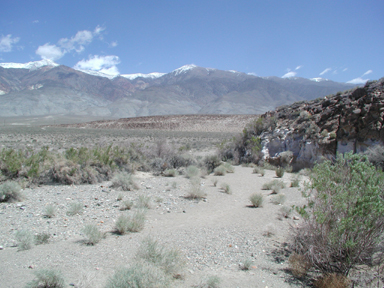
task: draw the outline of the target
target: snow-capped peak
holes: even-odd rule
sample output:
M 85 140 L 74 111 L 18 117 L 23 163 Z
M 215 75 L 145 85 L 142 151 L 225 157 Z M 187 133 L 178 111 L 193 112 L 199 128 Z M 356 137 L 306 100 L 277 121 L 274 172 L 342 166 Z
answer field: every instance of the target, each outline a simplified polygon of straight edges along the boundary
M 153 79 L 158 78 L 166 74 L 167 73 L 151 72 L 153 73 L 145 74 L 140 73 L 130 74 L 123 74 L 119 76 L 126 78 L 130 80 L 133 80 L 137 78 L 148 78 Z
M 101 71 L 89 70 L 75 69 L 78 71 L 94 76 L 102 77 L 110 79 L 112 79 L 121 75 L 117 74 L 114 74 L 104 73 Z
M 322 77 L 319 77 L 315 78 L 310 78 L 309 80 L 317 82 L 330 81 L 328 79 L 320 78 Z
M 43 59 L 39 61 L 30 62 L 26 63 L 0 63 L 0 66 L 4 68 L 11 68 L 24 69 L 35 70 L 40 68 L 44 66 L 55 67 L 60 65 L 48 59 Z
M 171 72 L 175 74 L 175 76 L 188 71 L 197 67 L 197 66 L 193 64 L 188 64 L 190 65 L 185 65 Z

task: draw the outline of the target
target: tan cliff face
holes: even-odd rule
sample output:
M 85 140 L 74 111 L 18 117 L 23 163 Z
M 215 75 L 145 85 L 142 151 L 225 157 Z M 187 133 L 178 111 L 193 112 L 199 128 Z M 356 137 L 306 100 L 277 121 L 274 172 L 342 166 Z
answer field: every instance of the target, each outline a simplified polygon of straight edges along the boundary
M 273 131 L 267 129 L 260 134 L 265 159 L 276 163 L 280 157 L 280 153 L 286 151 L 293 151 L 293 157 L 292 165 L 294 169 L 311 166 L 317 161 L 321 161 L 322 157 L 331 158 L 337 154 L 352 151 L 357 153 L 364 152 L 369 147 L 384 143 L 384 132 L 383 128 L 384 118 L 384 78 L 377 81 L 367 83 L 364 87 L 355 89 L 307 102 L 298 102 L 288 106 L 280 107 L 274 111 L 265 113 L 262 117 L 263 121 L 272 121 L 277 124 Z

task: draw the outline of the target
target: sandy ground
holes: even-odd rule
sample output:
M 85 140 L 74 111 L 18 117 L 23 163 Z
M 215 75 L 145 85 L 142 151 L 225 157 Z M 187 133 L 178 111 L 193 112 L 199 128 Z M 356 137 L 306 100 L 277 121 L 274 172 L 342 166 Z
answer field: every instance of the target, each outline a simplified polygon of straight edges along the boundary
M 135 175 L 140 188 L 132 192 L 117 191 L 109 187 L 111 183 L 107 182 L 96 185 L 68 186 L 45 186 L 23 190 L 27 199 L 20 203 L 0 203 L 1 232 L 3 249 L 0 253 L 0 287 L 21 287 L 34 278 L 33 271 L 44 268 L 61 270 L 68 284 L 77 287 L 104 287 L 108 278 L 113 274 L 116 268 L 130 265 L 139 246 L 143 239 L 149 236 L 168 246 L 178 248 L 185 257 L 184 279 L 174 281 L 175 287 L 194 287 L 210 276 L 218 276 L 221 280 L 221 287 L 300 287 L 299 283 L 294 284 L 291 275 L 283 270 L 288 267 L 284 257 L 275 262 L 274 250 L 278 249 L 287 239 L 290 225 L 297 225 L 298 220 L 288 219 L 278 220 L 280 206 L 271 203 L 271 191 L 261 190 L 263 184 L 275 179 L 275 172 L 267 169 L 264 178 L 252 173 L 252 168 L 236 166 L 235 172 L 221 176 L 210 175 L 202 179 L 202 187 L 207 194 L 206 201 L 197 201 L 185 199 L 189 186 L 189 180 L 182 175 L 170 178 L 141 173 Z M 117 196 L 123 192 L 125 198 L 134 199 L 141 193 L 152 197 L 152 207 L 148 212 L 144 230 L 138 233 L 132 233 L 121 236 L 111 233 L 114 228 L 114 222 L 121 213 Z M 49 231 L 55 234 L 49 244 L 34 246 L 31 250 L 19 251 L 15 244 L 14 234 L 16 230 L 29 228 L 35 232 Z M 80 229 L 87 223 L 97 223 L 101 231 L 108 232 L 107 237 L 94 246 L 87 246 L 81 243 L 84 238 Z M 301 194 L 297 188 L 285 188 L 280 192 L 286 195 L 285 206 L 297 205 L 303 201 Z M 65 216 L 66 205 L 73 200 L 86 204 L 83 215 Z M 262 208 L 250 208 L 249 196 L 256 192 L 263 193 L 266 197 Z M 55 218 L 49 219 L 43 217 L 43 207 L 48 203 L 56 203 L 59 209 Z M 243 271 L 238 266 L 246 259 L 252 259 L 253 263 L 251 270 Z M 224 194 L 220 189 L 221 183 L 228 183 L 232 189 L 232 194 Z M 282 180 L 288 185 L 292 175 L 286 172 Z M 269 237 L 264 235 L 267 230 L 273 234 Z M 219 180 L 217 186 L 212 185 L 215 179 Z

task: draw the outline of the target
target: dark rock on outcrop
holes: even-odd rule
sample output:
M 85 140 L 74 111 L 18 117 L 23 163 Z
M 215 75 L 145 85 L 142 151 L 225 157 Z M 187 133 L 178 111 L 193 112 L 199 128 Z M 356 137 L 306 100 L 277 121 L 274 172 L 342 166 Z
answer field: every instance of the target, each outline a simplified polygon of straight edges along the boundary
M 295 170 L 305 167 L 309 167 L 324 157 L 330 159 L 335 157 L 336 153 L 344 153 L 350 151 L 357 153 L 364 152 L 370 147 L 384 144 L 384 132 L 383 128 L 384 118 L 384 78 L 377 81 L 369 82 L 362 88 L 356 88 L 345 92 L 306 102 L 298 102 L 288 106 L 279 107 L 274 111 L 267 112 L 261 116 L 263 122 L 274 123 L 275 129 L 264 129 L 261 134 L 258 130 L 261 140 L 264 159 L 279 162 L 278 158 L 286 151 L 293 151 L 293 166 Z

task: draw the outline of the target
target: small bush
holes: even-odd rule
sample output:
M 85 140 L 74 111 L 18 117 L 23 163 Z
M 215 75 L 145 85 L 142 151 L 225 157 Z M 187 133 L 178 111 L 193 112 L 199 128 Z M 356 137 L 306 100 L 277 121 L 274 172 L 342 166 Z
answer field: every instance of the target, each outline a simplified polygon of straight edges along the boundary
M 53 218 L 56 214 L 56 207 L 52 204 L 50 204 L 45 207 L 44 216 L 48 218 Z
M 255 207 L 262 207 L 263 201 L 264 201 L 264 197 L 263 195 L 258 193 L 255 193 L 250 196 L 250 200 L 254 208 Z
M 61 272 L 54 270 L 40 270 L 34 272 L 36 279 L 28 283 L 26 287 L 29 288 L 64 288 L 65 286 L 65 281 L 61 273 Z
M 245 271 L 250 270 L 251 267 L 253 263 L 252 259 L 249 258 L 245 260 L 244 261 L 241 265 L 240 263 L 240 269 Z
M 206 197 L 206 193 L 203 190 L 201 186 L 200 179 L 195 177 L 195 178 L 190 179 L 190 187 L 189 192 L 185 198 L 190 199 L 194 199 L 199 200 Z
M 35 234 L 34 239 L 35 245 L 47 244 L 49 242 L 50 234 L 46 233 L 40 233 L 36 235 Z
M 218 183 L 218 181 L 219 180 L 215 179 L 213 181 L 213 186 L 216 187 Z
M 291 179 L 291 187 L 299 187 L 300 185 L 300 179 L 299 175 Z
M 21 188 L 19 184 L 15 182 L 9 181 L 0 185 L 0 202 L 14 202 L 21 201 L 23 198 L 21 192 Z
M 179 174 L 178 173 L 176 169 L 168 169 L 164 171 L 163 174 L 166 177 L 175 177 Z
M 227 162 L 226 162 L 222 164 L 225 169 L 227 173 L 234 173 L 235 169 L 232 165 Z
M 214 171 L 214 175 L 217 176 L 223 176 L 225 175 L 227 170 L 226 169 L 223 165 L 219 165 L 221 166 L 215 168 Z
M 123 200 L 120 206 L 120 210 L 122 211 L 126 210 L 130 210 L 133 206 L 133 202 L 130 200 L 125 200 L 124 202 Z
M 118 201 L 122 201 L 124 197 L 124 195 L 120 193 L 119 193 L 116 200 Z
M 319 288 L 347 288 L 351 287 L 352 282 L 351 281 L 347 276 L 340 274 L 335 273 L 331 273 L 324 276 L 319 279 L 318 279 L 313 283 L 314 287 Z
M 135 181 L 134 176 L 133 178 L 132 174 L 125 172 L 121 172 L 117 174 L 112 178 L 112 187 L 121 189 L 124 191 L 131 191 L 139 188 Z
M 82 214 L 83 210 L 83 204 L 76 202 L 72 202 L 74 203 L 71 203 L 69 208 L 67 212 L 68 217 L 69 216 L 73 216 L 77 214 Z
M 221 186 L 222 191 L 227 194 L 232 194 L 232 190 L 229 184 L 225 183 L 224 182 Z
M 104 237 L 104 233 L 101 232 L 96 225 L 92 224 L 87 224 L 82 231 L 85 235 L 86 236 L 86 240 L 84 242 L 85 244 L 90 245 L 94 245 L 98 243 Z
M 261 174 L 259 175 L 263 176 L 265 175 L 265 171 L 264 168 L 257 166 L 255 168 L 254 166 L 253 173 L 256 174 Z
M 273 193 L 277 194 L 281 189 L 285 188 L 285 185 L 283 181 L 279 180 L 273 180 L 273 181 L 266 183 L 262 186 L 262 189 L 265 190 L 272 190 L 272 194 Z
M 140 195 L 138 198 L 136 206 L 139 208 L 151 209 L 151 197 L 149 196 L 144 195 Z
M 299 278 L 299 279 L 304 277 L 307 273 L 311 266 L 310 264 L 304 256 L 296 253 L 292 253 L 289 258 L 288 260 L 289 264 L 289 269 L 294 277 Z
M 275 236 L 276 230 L 275 226 L 271 223 L 270 223 L 266 225 L 265 228 L 264 233 L 263 231 L 263 236 L 270 237 L 272 237 L 274 234 Z
M 284 174 L 285 170 L 283 169 L 285 168 L 279 167 L 275 170 L 276 175 L 278 178 L 282 178 Z
M 282 206 L 279 210 L 278 215 L 278 219 L 282 220 L 284 218 L 289 218 L 290 215 L 292 211 L 291 208 L 290 208 L 286 206 Z
M 188 166 L 186 170 L 186 177 L 189 178 L 199 177 L 200 175 L 200 171 L 198 167 L 191 165 L 192 166 Z
M 274 196 L 273 196 L 271 200 L 272 203 L 276 205 L 281 205 L 285 202 L 286 198 L 285 194 L 279 194 Z
M 128 232 L 137 232 L 141 231 L 144 227 L 145 221 L 145 213 L 146 212 L 138 210 L 140 211 L 136 211 L 132 214 L 126 215 L 120 215 L 115 224 L 117 232 L 122 235 L 126 234 Z
M 32 248 L 34 240 L 33 235 L 30 231 L 26 230 L 19 230 L 21 231 L 17 231 L 15 236 L 17 241 L 18 251 L 28 250 Z
M 219 277 L 217 276 L 210 276 L 204 281 L 202 281 L 199 285 L 195 285 L 192 287 L 199 288 L 219 288 L 220 286 L 221 281 Z
M 134 262 L 129 268 L 121 268 L 116 271 L 113 276 L 108 279 L 107 283 L 106 288 L 168 288 L 171 283 L 171 277 L 167 275 L 158 267 L 150 263 L 142 262 Z
M 171 275 L 177 279 L 180 275 L 185 263 L 182 258 L 180 253 L 177 249 L 167 248 L 166 246 L 162 245 L 155 240 L 151 238 L 146 238 L 141 245 L 137 253 L 137 257 L 146 261 L 163 270 L 167 275 Z

